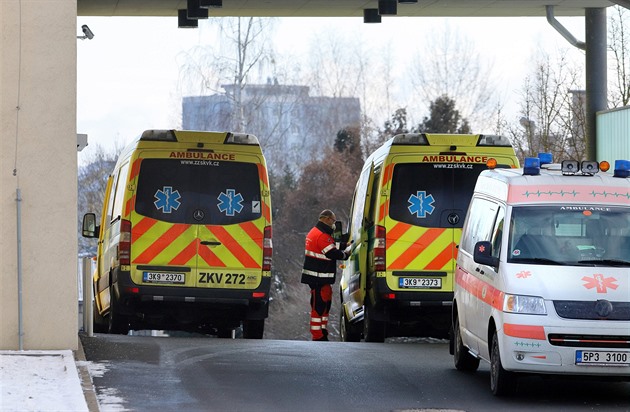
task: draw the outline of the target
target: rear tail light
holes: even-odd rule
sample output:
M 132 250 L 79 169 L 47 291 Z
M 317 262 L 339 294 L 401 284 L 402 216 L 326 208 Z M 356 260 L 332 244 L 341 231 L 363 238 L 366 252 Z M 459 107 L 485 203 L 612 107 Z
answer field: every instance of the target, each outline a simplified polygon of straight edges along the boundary
M 271 226 L 264 227 L 263 250 L 263 260 L 262 271 L 271 271 L 272 259 L 272 252 L 273 248 L 272 241 L 272 230 Z
M 120 265 L 129 265 L 130 261 L 131 237 L 131 222 L 127 220 L 122 219 L 120 223 L 120 237 L 118 245 L 118 259 Z
M 375 230 L 374 249 L 374 257 L 375 271 L 385 271 L 386 269 L 386 231 L 385 227 L 381 226 L 376 226 Z

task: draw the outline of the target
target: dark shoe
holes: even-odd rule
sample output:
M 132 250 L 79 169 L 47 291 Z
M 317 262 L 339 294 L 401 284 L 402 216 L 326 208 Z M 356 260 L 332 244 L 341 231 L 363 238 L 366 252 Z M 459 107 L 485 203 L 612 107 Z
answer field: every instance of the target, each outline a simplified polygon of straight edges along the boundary
M 317 339 L 313 339 L 313 341 L 329 341 L 327 336 L 323 336 L 322 338 Z

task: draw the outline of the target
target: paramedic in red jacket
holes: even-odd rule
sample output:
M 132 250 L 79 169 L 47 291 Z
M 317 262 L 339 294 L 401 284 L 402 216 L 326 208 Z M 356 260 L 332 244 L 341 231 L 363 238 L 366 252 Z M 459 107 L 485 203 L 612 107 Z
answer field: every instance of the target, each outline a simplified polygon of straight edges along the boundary
M 318 222 L 306 236 L 305 247 L 305 259 L 302 273 L 301 282 L 309 285 L 311 289 L 310 302 L 311 306 L 310 329 L 313 341 L 328 341 L 328 333 L 327 329 L 328 317 L 332 301 L 332 289 L 331 285 L 335 283 L 336 277 L 336 260 L 347 260 L 350 253 L 338 249 L 332 236 L 336 220 L 335 214 L 330 210 L 326 209 L 320 213 Z M 346 245 L 341 245 L 343 250 Z

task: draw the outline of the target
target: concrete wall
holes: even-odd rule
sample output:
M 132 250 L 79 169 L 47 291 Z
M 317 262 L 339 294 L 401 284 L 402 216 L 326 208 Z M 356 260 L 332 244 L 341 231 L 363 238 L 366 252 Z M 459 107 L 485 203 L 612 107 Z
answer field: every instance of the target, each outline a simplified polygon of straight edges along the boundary
M 0 6 L 0 269 L 0 349 L 19 349 L 18 294 L 18 236 L 16 190 L 21 190 L 21 221 L 23 349 L 77 349 L 77 238 L 76 223 L 77 205 L 76 102 L 76 36 L 83 33 L 76 26 L 77 7 L 75 0 L 1 0 Z

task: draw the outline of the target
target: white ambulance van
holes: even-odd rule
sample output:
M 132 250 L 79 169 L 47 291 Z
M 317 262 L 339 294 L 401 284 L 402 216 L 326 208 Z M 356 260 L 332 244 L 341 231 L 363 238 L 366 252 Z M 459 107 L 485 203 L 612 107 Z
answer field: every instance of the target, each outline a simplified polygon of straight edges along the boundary
M 508 138 L 495 135 L 406 133 L 392 137 L 366 159 L 355 189 L 350 215 L 349 234 L 352 243 L 350 259 L 344 263 L 340 285 L 341 304 L 340 317 L 340 334 L 343 341 L 383 342 L 385 338 L 397 336 L 418 336 L 447 337 L 449 333 L 455 263 L 462 225 L 478 175 L 486 169 L 489 161 L 496 163 L 497 167 L 514 168 L 520 165 Z
M 605 173 L 609 168 L 608 163 L 565 161 L 560 164 L 550 164 L 550 156 L 526 159 L 523 169 L 502 169 L 484 171 L 479 176 L 463 229 L 457 263 L 450 348 L 457 370 L 476 371 L 481 359 L 490 363 L 492 392 L 498 396 L 513 394 L 517 387 L 519 373 L 558 375 L 589 375 L 596 378 L 614 378 L 625 380 L 630 379 L 630 177 L 630 161 L 615 161 L 614 173 Z
M 93 279 L 95 306 L 95 331 L 125 334 L 131 329 L 158 329 L 191 331 L 229 337 L 241 324 L 245 338 L 262 338 L 268 310 L 272 258 L 270 193 L 265 159 L 257 138 L 248 134 L 168 130 L 147 130 L 123 150 L 109 179 L 99 226 L 94 213 L 85 214 L 83 224 L 83 237 L 98 237 L 97 266 Z

